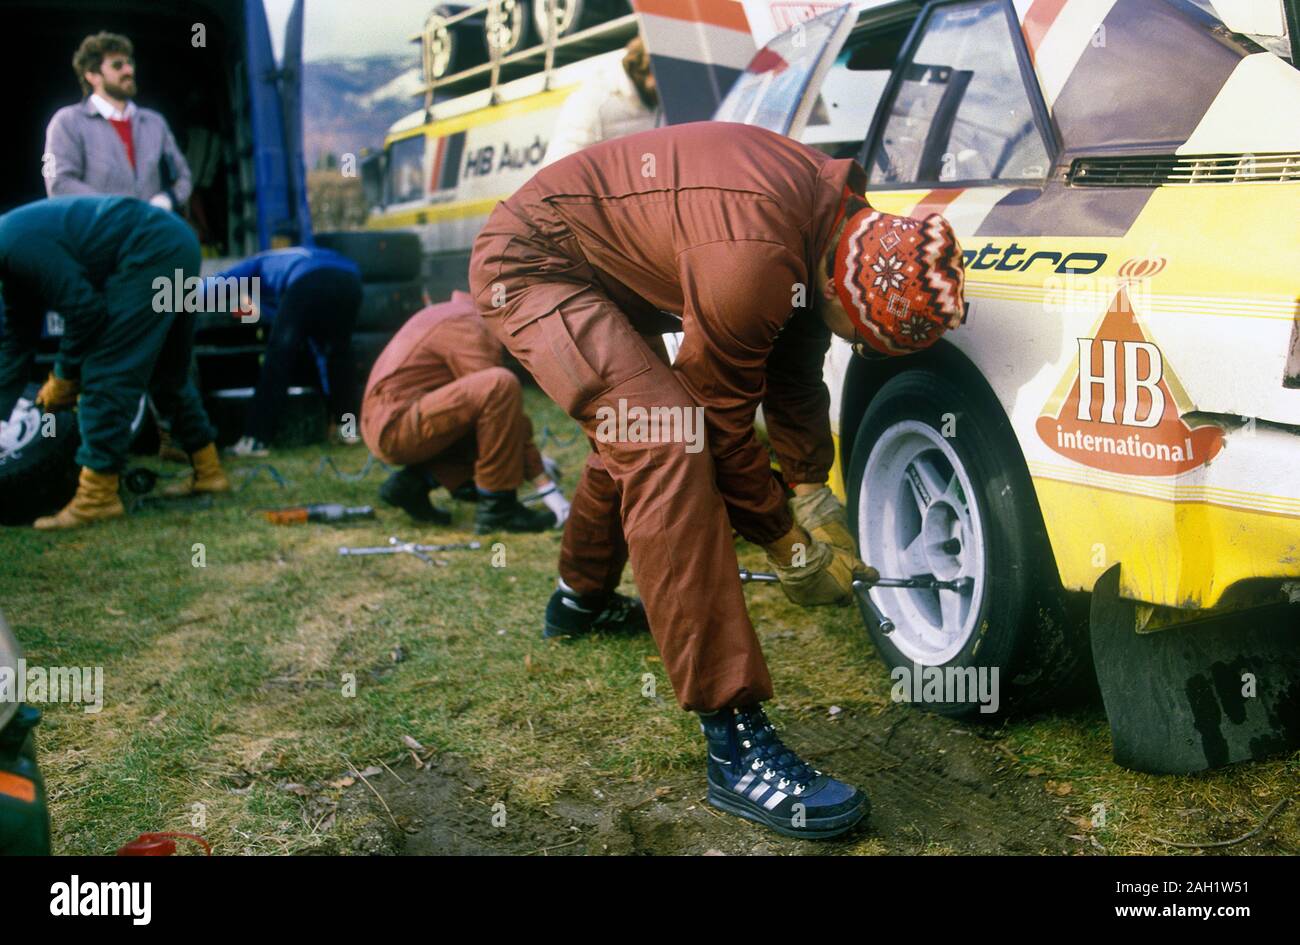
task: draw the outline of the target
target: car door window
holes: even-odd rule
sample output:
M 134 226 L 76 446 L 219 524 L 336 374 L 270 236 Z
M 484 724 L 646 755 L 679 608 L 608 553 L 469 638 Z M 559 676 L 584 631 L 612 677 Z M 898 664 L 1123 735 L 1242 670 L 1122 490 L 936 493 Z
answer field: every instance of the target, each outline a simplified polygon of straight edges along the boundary
M 1038 180 L 1048 175 L 1050 156 L 1036 122 L 1018 62 L 1003 0 L 977 0 L 936 8 L 924 24 L 922 38 L 904 69 L 871 162 L 870 180 L 873 185 L 999 180 Z

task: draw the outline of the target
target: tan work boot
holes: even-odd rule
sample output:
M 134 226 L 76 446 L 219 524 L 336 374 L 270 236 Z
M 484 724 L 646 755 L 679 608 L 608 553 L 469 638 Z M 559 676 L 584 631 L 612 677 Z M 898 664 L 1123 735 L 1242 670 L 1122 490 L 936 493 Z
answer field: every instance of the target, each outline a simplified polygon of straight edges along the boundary
M 159 446 L 158 458 L 163 461 L 183 464 L 189 462 L 189 456 L 175 444 L 169 428 L 158 426 Z
M 33 523 L 35 528 L 45 530 L 69 528 L 90 524 L 96 521 L 123 516 L 126 512 L 118 494 L 119 475 L 115 473 L 100 473 L 84 466 L 80 473 L 78 489 L 71 501 L 56 514 L 39 518 Z
M 231 485 L 219 461 L 217 450 L 214 443 L 210 443 L 190 455 L 193 471 L 190 477 L 183 481 L 164 488 L 162 491 L 164 495 L 173 497 L 190 495 L 196 493 L 213 493 L 230 491 Z

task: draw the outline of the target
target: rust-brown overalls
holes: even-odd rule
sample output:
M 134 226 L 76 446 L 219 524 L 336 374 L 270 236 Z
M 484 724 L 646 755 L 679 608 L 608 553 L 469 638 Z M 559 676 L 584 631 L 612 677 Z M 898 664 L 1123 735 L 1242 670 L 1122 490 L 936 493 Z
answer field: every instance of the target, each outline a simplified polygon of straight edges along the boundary
M 522 403 L 522 393 L 518 378 L 502 365 L 502 346 L 486 329 L 469 294 L 456 290 L 449 301 L 429 306 L 412 316 L 381 353 L 368 379 L 361 412 L 361 435 L 372 452 L 387 463 L 425 467 L 450 491 L 472 478 L 480 488 L 491 491 L 516 490 L 525 478 L 535 478 L 544 471 Z
M 768 455 L 752 429 L 759 404 L 787 482 L 825 482 L 833 458 L 828 395 L 821 373 L 830 334 L 811 307 L 819 261 L 833 232 L 846 186 L 861 194 L 866 179 L 855 161 L 834 159 L 783 136 L 754 127 L 724 123 L 695 123 L 645 132 L 592 146 L 543 170 L 495 210 L 474 244 L 470 288 L 486 323 L 552 398 L 581 424 L 595 448 L 576 490 L 561 550 L 560 577 L 578 593 L 614 588 L 628 555 L 668 675 L 683 708 L 707 711 L 771 698 L 771 680 L 743 600 L 731 530 L 761 546 L 782 537 L 793 527 L 783 490 L 770 473 Z M 708 449 L 692 454 L 681 443 L 600 441 L 598 409 L 616 410 L 621 398 L 628 405 L 704 408 Z M 685 333 L 676 361 L 669 368 L 643 337 L 670 329 Z

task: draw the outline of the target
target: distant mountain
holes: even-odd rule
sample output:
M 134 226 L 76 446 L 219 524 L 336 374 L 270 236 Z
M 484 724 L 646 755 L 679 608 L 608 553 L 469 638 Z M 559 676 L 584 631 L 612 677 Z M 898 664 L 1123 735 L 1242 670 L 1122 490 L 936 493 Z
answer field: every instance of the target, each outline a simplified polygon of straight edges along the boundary
M 315 167 L 322 154 L 358 154 L 364 146 L 376 150 L 381 147 L 386 131 L 395 121 L 420 107 L 420 102 L 414 95 L 420 88 L 419 54 L 414 45 L 408 56 L 379 56 L 311 61 L 305 64 L 303 74 L 305 160 L 308 167 Z

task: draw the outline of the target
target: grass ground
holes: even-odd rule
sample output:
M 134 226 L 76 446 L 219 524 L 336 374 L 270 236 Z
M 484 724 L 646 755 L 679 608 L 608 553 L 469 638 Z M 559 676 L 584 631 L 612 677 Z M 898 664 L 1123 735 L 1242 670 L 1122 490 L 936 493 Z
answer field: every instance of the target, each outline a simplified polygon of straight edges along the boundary
M 374 793 L 354 775 L 372 768 L 413 771 L 412 757 L 454 760 L 470 773 L 485 810 L 498 798 L 522 814 L 545 812 L 573 797 L 601 798 L 614 784 L 652 792 L 666 782 L 702 787 L 698 728 L 676 705 L 650 639 L 603 638 L 558 645 L 540 640 L 541 611 L 553 586 L 558 534 L 507 538 L 496 551 L 448 552 L 432 568 L 411 557 L 340 558 L 337 546 L 384 544 L 390 535 L 438 542 L 470 539 L 471 506 L 459 506 L 452 529 L 413 528 L 400 513 L 380 507 L 376 521 L 346 527 L 268 525 L 254 509 L 307 502 L 375 503 L 380 471 L 356 483 L 317 473 L 322 447 L 280 452 L 271 461 L 291 484 L 281 488 L 263 473 L 208 508 L 150 505 L 121 520 L 73 533 L 0 530 L 0 601 L 32 664 L 104 667 L 104 711 L 91 715 L 69 705 L 48 705 L 38 741 L 51 804 L 56 853 L 108 853 L 143 830 L 193 830 L 227 853 L 354 852 L 383 808 L 345 802 Z M 1126 772 L 1110 763 L 1108 729 L 1098 704 L 987 726 L 961 726 L 890 705 L 888 679 L 851 611 L 801 611 L 774 589 L 759 587 L 746 591 L 777 683 L 776 719 L 810 727 L 852 718 L 871 732 L 901 712 L 930 726 L 899 764 L 925 766 L 950 734 L 973 734 L 1024 791 L 1041 793 L 1068 850 L 1117 853 L 1175 852 L 1159 840 L 1195 842 L 1233 838 L 1254 827 L 1276 803 L 1295 792 L 1300 755 L 1191 777 L 1158 778 Z M 1254 839 L 1228 852 L 1300 852 L 1300 805 L 1291 805 Z M 567 439 L 574 426 L 532 390 L 529 412 Z M 888 834 L 871 831 L 838 852 L 890 852 L 900 848 Z M 963 853 L 959 832 L 928 836 L 908 850 Z M 584 444 L 545 445 L 569 471 L 579 468 Z M 364 451 L 332 447 L 327 452 L 349 473 L 362 467 Z M 761 554 L 742 546 L 742 564 L 761 568 Z M 207 566 L 193 566 L 199 543 Z

